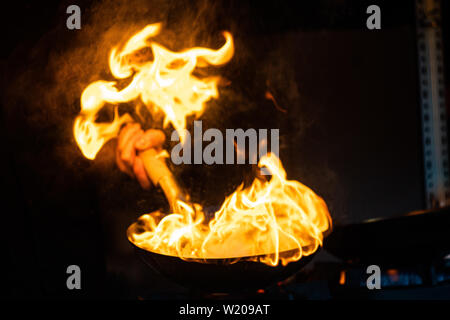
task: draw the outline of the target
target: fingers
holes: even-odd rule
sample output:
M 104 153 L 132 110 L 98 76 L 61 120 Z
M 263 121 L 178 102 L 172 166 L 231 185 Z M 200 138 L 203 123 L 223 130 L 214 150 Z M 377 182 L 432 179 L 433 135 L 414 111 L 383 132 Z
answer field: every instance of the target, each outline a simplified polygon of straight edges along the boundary
M 133 123 L 131 124 L 127 124 L 121 131 L 118 138 L 118 143 L 116 151 L 116 161 L 120 170 L 126 173 L 130 176 L 136 178 L 143 189 L 149 189 L 151 186 L 151 182 L 145 169 L 143 161 L 137 154 L 138 151 L 143 151 L 147 149 L 154 148 L 160 151 L 165 140 L 165 136 L 163 132 L 159 130 L 151 129 L 144 132 L 138 123 Z
M 128 148 L 130 139 L 133 139 L 135 133 L 141 131 L 139 124 L 135 123 L 130 123 L 125 126 L 121 131 L 119 135 L 117 148 L 116 151 L 116 162 L 120 170 L 126 173 L 131 176 L 133 176 L 133 172 L 132 172 L 130 163 L 131 163 L 133 157 L 130 153 L 129 146 Z
M 153 129 L 149 129 L 135 140 L 134 147 L 139 151 L 143 151 L 148 149 L 153 148 L 160 150 L 165 140 L 165 136 L 162 131 Z M 150 188 L 151 184 L 147 174 L 141 157 L 135 157 L 133 170 L 136 177 L 142 188 L 146 189 Z
M 139 129 L 140 130 L 134 131 L 133 135 L 129 137 L 121 152 L 121 161 L 125 163 L 129 168 L 132 168 L 135 160 L 136 154 L 136 150 L 134 146 L 137 140 L 143 135 L 143 131 Z
M 136 131 L 141 130 L 141 128 L 139 124 L 137 123 L 129 123 L 131 124 L 127 124 L 120 132 L 120 133 L 118 141 L 118 149 L 121 150 L 123 149 L 129 139 Z
M 116 151 L 116 162 L 120 170 L 125 173 L 129 175 L 129 176 L 133 176 L 133 174 L 129 167 L 125 164 L 122 160 L 121 152 L 117 146 Z
M 153 148 L 160 149 L 163 144 L 165 140 L 165 136 L 163 132 L 162 131 L 153 129 L 149 129 L 137 140 L 135 144 L 135 148 L 140 151 L 147 150 L 145 149 Z
M 151 185 L 150 179 L 149 179 L 147 174 L 142 160 L 140 157 L 136 157 L 134 162 L 133 171 L 136 177 L 136 178 L 143 189 L 149 189 Z

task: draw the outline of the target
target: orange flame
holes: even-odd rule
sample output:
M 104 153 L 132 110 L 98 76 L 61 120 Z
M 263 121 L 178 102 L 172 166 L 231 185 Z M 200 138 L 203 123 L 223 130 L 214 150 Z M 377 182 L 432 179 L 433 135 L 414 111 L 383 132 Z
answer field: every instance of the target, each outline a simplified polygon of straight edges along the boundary
M 117 104 L 140 98 L 148 108 L 150 112 L 162 111 L 164 115 L 164 127 L 171 123 L 175 129 L 179 132 L 181 141 L 183 141 L 186 117 L 190 115 L 200 116 L 204 109 L 205 103 L 212 98 L 218 98 L 217 84 L 220 78 L 214 77 L 198 78 L 192 74 L 195 68 L 211 65 L 220 65 L 229 61 L 234 53 L 233 39 L 230 33 L 224 31 L 225 43 L 219 50 L 198 47 L 179 52 L 173 52 L 148 39 L 157 35 L 161 29 L 161 23 L 155 23 L 147 26 L 130 38 L 122 49 L 115 47 L 110 53 L 109 64 L 112 75 L 117 79 L 132 78 L 128 86 L 121 90 L 117 90 L 115 81 L 110 82 L 101 80 L 91 83 L 83 92 L 81 98 L 81 111 L 75 121 L 74 128 L 74 133 L 77 143 L 85 157 L 93 159 L 104 144 L 109 140 L 116 137 L 123 123 L 133 121 L 128 114 L 118 117 L 117 106 L 113 123 L 96 123 L 98 113 L 106 103 Z M 131 55 L 147 47 L 151 48 L 154 59 L 141 64 L 132 60 Z
M 314 253 L 322 242 L 324 233 L 331 228 L 331 219 L 325 202 L 310 189 L 297 181 L 286 180 L 286 173 L 277 157 L 272 153 L 261 158 L 258 166 L 267 168 L 273 174 L 269 182 L 255 179 L 249 188 L 243 189 L 242 185 L 226 199 L 211 221 L 206 225 L 205 215 L 200 205 L 196 204 L 192 207 L 183 202 L 179 202 L 180 211 L 165 216 L 158 212 L 143 215 L 128 229 L 128 239 L 137 246 L 153 252 L 180 257 L 189 260 L 244 258 L 248 260 L 254 260 L 275 266 L 281 261 L 283 265 Z
M 244 189 L 242 185 L 226 199 L 212 219 L 208 219 L 200 204 L 188 204 L 179 200 L 175 212 L 167 215 L 157 212 L 143 215 L 128 230 L 128 237 L 136 246 L 154 252 L 190 260 L 227 259 L 231 261 L 242 259 L 257 261 L 273 266 L 289 263 L 311 254 L 322 244 L 324 233 L 331 228 L 331 219 L 325 202 L 310 189 L 299 182 L 286 179 L 286 173 L 279 159 L 273 153 L 260 158 L 259 166 L 268 168 L 272 175 L 270 181 L 255 179 L 250 187 Z M 173 52 L 148 39 L 158 34 L 161 28 L 161 24 L 151 24 L 132 36 L 122 49 L 116 47 L 111 51 L 109 62 L 111 72 L 116 79 L 132 78 L 128 86 L 121 90 L 117 89 L 116 82 L 98 81 L 92 83 L 82 92 L 80 113 L 75 121 L 74 134 L 79 147 L 87 158 L 93 159 L 104 144 L 117 135 L 123 123 L 133 121 L 129 114 L 119 116 L 117 105 L 113 123 L 96 123 L 97 115 L 106 103 L 117 104 L 140 98 L 151 112 L 160 111 L 164 113 L 164 125 L 172 124 L 182 138 L 186 124 L 186 117 L 190 115 L 200 116 L 208 100 L 218 97 L 218 77 L 199 78 L 193 75 L 194 68 L 223 64 L 230 60 L 234 52 L 233 40 L 230 33 L 224 32 L 226 43 L 219 49 L 193 48 L 180 52 Z M 154 59 L 149 62 L 138 62 L 130 56 L 147 47 L 151 47 Z

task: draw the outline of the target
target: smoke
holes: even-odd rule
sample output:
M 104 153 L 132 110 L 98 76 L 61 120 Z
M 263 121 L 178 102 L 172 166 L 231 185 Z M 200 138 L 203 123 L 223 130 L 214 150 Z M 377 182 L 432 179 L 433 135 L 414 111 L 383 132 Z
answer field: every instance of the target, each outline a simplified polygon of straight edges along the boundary
M 53 27 L 33 43 L 20 44 L 15 48 L 8 61 L 4 100 L 6 122 L 13 122 L 8 131 L 12 140 L 21 134 L 14 131 L 23 129 L 54 130 L 52 139 L 58 140 L 58 148 L 63 148 L 64 152 L 59 151 L 54 154 L 63 157 L 65 162 L 70 164 L 71 159 L 79 157 L 78 148 L 73 146 L 72 128 L 73 122 L 80 108 L 79 101 L 82 92 L 89 83 L 98 80 L 114 80 L 108 70 L 108 56 L 112 47 L 123 43 L 134 33 L 149 23 L 163 22 L 164 28 L 157 41 L 174 50 L 182 49 L 189 46 L 207 44 L 213 47 L 223 40 L 219 31 L 210 33 L 212 23 L 218 27 L 213 17 L 215 5 L 208 1 L 198 1 L 187 4 L 183 1 L 174 1 L 154 0 L 150 1 L 136 0 L 127 1 L 121 0 L 112 2 L 106 0 L 82 7 L 82 30 L 68 30 L 64 21 L 68 15 L 64 12 L 69 2 L 61 4 Z
M 124 44 L 129 37 L 148 24 L 162 21 L 164 29 L 154 40 L 175 51 L 194 46 L 217 48 L 223 44 L 222 30 L 228 30 L 233 34 L 235 43 L 235 57 L 226 65 L 206 72 L 217 72 L 223 79 L 219 99 L 211 101 L 202 117 L 204 128 L 280 128 L 280 155 L 290 177 L 308 183 L 327 176 L 329 186 L 336 183 L 333 173 L 322 167 L 320 172 L 302 169 L 303 155 L 297 147 L 301 142 L 304 133 L 314 120 L 303 115 L 304 99 L 293 63 L 297 59 L 292 50 L 292 38 L 279 32 L 271 33 L 260 32 L 256 27 L 265 23 L 251 14 L 251 4 L 222 1 L 207 1 L 128 0 L 104 1 L 81 6 L 82 12 L 82 30 L 67 30 L 65 22 L 67 15 L 65 11 L 70 2 L 62 3 L 53 27 L 34 44 L 17 47 L 9 59 L 9 79 L 4 100 L 6 119 L 10 120 L 9 137 L 11 144 L 17 148 L 23 143 L 23 136 L 40 140 L 26 143 L 26 151 L 20 150 L 24 162 L 33 154 L 39 153 L 44 154 L 64 168 L 76 172 L 80 167 L 102 175 L 102 194 L 116 193 L 121 194 L 141 193 L 136 183 L 136 189 L 130 188 L 131 182 L 122 188 L 124 176 L 115 168 L 114 158 L 115 140 L 104 146 L 95 161 L 91 162 L 83 158 L 74 140 L 72 130 L 73 122 L 80 109 L 80 95 L 88 84 L 97 80 L 114 81 L 108 66 L 109 53 L 114 46 Z M 191 166 L 172 168 L 193 194 L 194 200 L 200 202 L 220 203 L 225 195 L 231 193 L 251 171 L 248 166 Z M 281 112 L 272 101 L 266 98 L 266 92 L 271 92 L 278 105 L 286 112 Z

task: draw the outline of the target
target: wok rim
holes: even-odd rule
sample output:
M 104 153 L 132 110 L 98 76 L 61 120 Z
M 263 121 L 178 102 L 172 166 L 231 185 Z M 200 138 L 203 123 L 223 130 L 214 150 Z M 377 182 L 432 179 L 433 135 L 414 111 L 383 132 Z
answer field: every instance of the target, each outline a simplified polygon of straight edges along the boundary
M 231 261 L 236 260 L 235 262 L 230 264 L 241 262 L 252 262 L 266 264 L 262 262 L 253 260 L 256 258 L 261 258 L 274 253 L 264 254 L 258 255 L 237 257 L 217 258 L 187 258 L 173 255 L 169 255 L 145 249 L 138 246 L 129 240 L 130 244 L 137 250 L 142 253 L 145 253 L 160 256 L 171 258 L 176 258 L 182 261 L 189 262 L 193 262 L 201 264 L 222 264 L 227 261 Z M 321 250 L 323 246 L 319 245 L 315 251 L 308 255 L 302 255 L 300 259 L 290 261 L 287 265 L 283 265 L 279 263 L 276 266 L 265 264 L 271 267 L 285 267 L 291 263 L 295 263 L 308 258 L 311 258 L 317 254 Z M 279 255 L 285 253 L 298 250 L 299 249 L 290 249 L 292 250 L 283 251 L 279 252 Z
M 127 240 L 137 249 L 153 254 L 173 258 L 177 258 L 183 261 L 192 262 L 203 263 L 207 264 L 221 261 L 236 260 L 236 262 L 241 261 L 255 262 L 262 263 L 258 261 L 251 260 L 249 259 L 262 258 L 266 256 L 276 254 L 274 253 L 267 253 L 249 256 L 234 257 L 216 258 L 207 258 L 185 257 L 181 257 L 176 255 L 172 255 L 148 250 L 139 246 L 133 242 L 130 238 L 129 234 L 131 227 L 137 222 L 133 222 L 127 229 Z M 302 254 L 301 258 L 297 260 L 290 261 L 288 264 L 292 262 L 297 262 L 305 258 L 310 256 L 314 256 L 323 246 L 324 241 L 327 235 L 324 232 L 323 236 L 324 236 L 321 242 L 313 252 L 307 255 Z M 283 251 L 279 251 L 278 254 L 280 255 L 284 253 L 293 252 L 299 250 L 299 248 L 296 248 Z M 279 263 L 278 264 L 273 267 L 278 267 Z M 307 247 L 301 247 L 303 252 L 303 248 Z

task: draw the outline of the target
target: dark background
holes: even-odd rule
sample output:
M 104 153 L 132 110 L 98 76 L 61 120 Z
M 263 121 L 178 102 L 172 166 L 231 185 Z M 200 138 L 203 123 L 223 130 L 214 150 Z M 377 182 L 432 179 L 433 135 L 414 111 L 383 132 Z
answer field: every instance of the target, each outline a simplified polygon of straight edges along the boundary
M 211 102 L 202 118 L 205 127 L 228 128 L 280 128 L 280 155 L 290 178 L 299 180 L 310 187 L 326 200 L 336 226 L 379 216 L 389 217 L 424 208 L 421 138 L 417 83 L 414 2 L 408 1 L 322 1 L 255 2 L 243 1 L 123 1 L 109 2 L 77 1 L 82 10 L 82 29 L 76 32 L 65 28 L 67 1 L 42 4 L 32 1 L 16 1 L 3 11 L 2 24 L 4 47 L 1 52 L 3 156 L 2 161 L 5 202 L 2 210 L 4 287 L 2 293 L 7 297 L 79 298 L 110 297 L 136 297 L 145 292 L 174 293 L 184 290 L 152 275 L 135 256 L 126 238 L 126 228 L 141 214 L 164 206 L 163 194 L 154 190 L 143 192 L 137 183 L 119 172 L 113 160 L 115 142 L 108 143 L 93 162 L 83 158 L 72 136 L 72 123 L 79 110 L 79 96 L 88 83 L 98 79 L 113 80 L 107 69 L 107 54 L 110 48 L 147 24 L 159 21 L 165 22 L 160 42 L 175 50 L 194 45 L 218 47 L 221 43 L 220 30 L 230 30 L 235 38 L 236 52 L 232 62 L 218 71 L 232 83 L 221 89 L 221 99 Z M 242 180 L 249 170 L 246 166 L 233 168 L 193 166 L 173 168 L 198 202 L 212 206 L 219 204 Z M 68 291 L 65 285 L 67 265 L 78 264 L 82 271 L 82 291 Z M 377 3 L 382 9 L 382 30 L 366 30 L 366 7 Z M 285 112 L 278 109 L 263 96 L 269 90 Z M 448 24 L 444 18 L 444 39 L 448 31 Z

